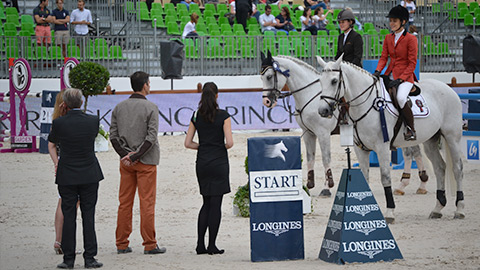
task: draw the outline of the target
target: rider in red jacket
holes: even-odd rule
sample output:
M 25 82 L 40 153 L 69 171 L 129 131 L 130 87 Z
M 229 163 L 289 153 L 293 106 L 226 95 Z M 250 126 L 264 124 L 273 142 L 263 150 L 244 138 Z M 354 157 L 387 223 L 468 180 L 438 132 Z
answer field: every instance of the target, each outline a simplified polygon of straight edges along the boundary
M 407 98 L 410 91 L 416 78 L 414 72 L 417 62 L 418 46 L 416 37 L 405 30 L 404 25 L 409 21 L 409 14 L 407 9 L 399 5 L 392 8 L 387 17 L 390 18 L 390 27 L 393 33 L 386 36 L 383 45 L 382 53 L 376 69 L 374 75 L 379 76 L 381 71 L 387 63 L 390 56 L 390 62 L 384 75 L 388 75 L 392 80 L 387 88 L 397 87 L 397 101 L 400 108 L 400 114 L 404 119 L 407 126 L 407 129 L 404 135 L 406 140 L 416 140 L 416 136 L 414 126 L 413 115 L 410 106 L 406 105 Z

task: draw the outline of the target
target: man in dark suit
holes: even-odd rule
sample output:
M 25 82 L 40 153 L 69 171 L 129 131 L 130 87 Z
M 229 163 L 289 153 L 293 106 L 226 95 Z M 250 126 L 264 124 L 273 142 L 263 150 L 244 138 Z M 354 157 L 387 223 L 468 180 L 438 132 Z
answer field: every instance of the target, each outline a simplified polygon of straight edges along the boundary
M 85 268 L 98 268 L 104 266 L 93 257 L 97 255 L 97 243 L 95 231 L 95 208 L 97 200 L 99 183 L 104 177 L 94 151 L 94 142 L 99 130 L 99 117 L 86 114 L 79 109 L 83 102 L 81 90 L 75 89 L 66 89 L 63 96 L 67 111 L 67 115 L 53 120 L 52 129 L 48 138 L 49 142 L 48 148 L 56 169 L 56 182 L 62 201 L 61 207 L 64 215 L 64 222 L 61 247 L 64 253 L 63 262 L 56 267 L 70 270 L 74 267 L 76 244 L 76 228 L 77 202 L 80 201 L 80 207 L 82 215 L 82 222 L 84 241 L 84 252 Z M 58 159 L 56 145 L 60 146 L 61 159 Z
M 334 60 L 337 60 L 343 53 L 343 61 L 349 62 L 354 64 L 362 68 L 363 45 L 363 41 L 361 35 L 354 31 L 353 27 L 355 23 L 355 17 L 353 13 L 350 9 L 346 8 L 339 13 L 337 18 L 340 28 L 343 32 L 338 38 L 337 49 L 337 53 Z

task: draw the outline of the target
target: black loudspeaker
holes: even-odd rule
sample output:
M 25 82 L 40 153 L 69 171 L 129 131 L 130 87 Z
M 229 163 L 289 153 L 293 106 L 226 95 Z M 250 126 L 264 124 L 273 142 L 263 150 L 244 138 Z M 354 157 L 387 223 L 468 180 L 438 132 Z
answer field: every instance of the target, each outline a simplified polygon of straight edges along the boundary
M 463 64 L 467 73 L 480 73 L 480 37 L 476 37 L 471 35 L 468 35 L 464 38 L 463 43 Z
M 184 54 L 184 45 L 181 41 L 177 40 L 173 40 L 169 41 L 160 41 L 160 48 L 161 64 L 162 72 L 161 77 L 164 79 L 183 79 L 182 73 L 182 69 Z

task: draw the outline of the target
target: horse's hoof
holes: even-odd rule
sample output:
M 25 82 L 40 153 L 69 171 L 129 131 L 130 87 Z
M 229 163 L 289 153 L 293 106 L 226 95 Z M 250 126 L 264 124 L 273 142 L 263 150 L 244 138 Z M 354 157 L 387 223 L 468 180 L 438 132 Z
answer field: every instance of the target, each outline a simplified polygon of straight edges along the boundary
M 406 193 L 404 191 L 399 189 L 395 189 L 393 193 L 394 195 L 398 195 L 402 196 Z
M 328 184 L 329 189 L 330 188 L 333 188 L 334 187 L 334 183 L 333 178 L 332 180 L 331 178 L 327 180 Z
M 438 212 L 434 212 L 432 211 L 429 216 L 430 219 L 438 219 L 442 217 L 443 215 L 443 214 Z
M 395 221 L 395 217 L 394 213 L 393 208 L 387 208 L 386 213 L 385 211 L 385 215 L 384 217 L 388 225 L 389 224 L 393 224 Z
M 308 180 L 307 183 L 307 188 L 310 189 L 314 188 L 315 186 L 315 181 L 313 180 Z
M 389 224 L 394 224 L 395 220 L 395 218 L 393 217 L 385 217 L 385 219 L 388 225 Z
M 427 190 L 426 189 L 418 188 L 416 192 L 416 194 L 427 194 Z
M 459 212 L 455 211 L 454 214 L 454 219 L 464 219 L 465 217 L 465 213 L 461 212 Z
M 326 198 L 331 197 L 331 193 L 329 189 L 324 189 L 320 192 L 319 196 L 321 197 L 325 197 Z

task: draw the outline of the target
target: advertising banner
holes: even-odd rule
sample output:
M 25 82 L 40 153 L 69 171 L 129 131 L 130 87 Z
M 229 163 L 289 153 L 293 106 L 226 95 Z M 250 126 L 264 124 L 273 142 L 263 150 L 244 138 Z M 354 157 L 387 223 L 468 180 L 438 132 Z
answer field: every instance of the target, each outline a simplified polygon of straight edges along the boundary
M 294 116 L 295 106 L 293 100 L 286 104 L 290 104 L 290 108 L 284 108 L 282 101 L 275 108 L 267 108 L 262 103 L 262 92 L 244 92 L 232 93 L 219 93 L 218 103 L 221 109 L 225 109 L 231 116 L 233 130 L 252 130 L 275 129 L 286 129 L 299 128 Z M 187 131 L 189 123 L 194 111 L 198 109 L 198 105 L 200 98 L 200 93 L 186 94 L 179 93 L 177 94 L 151 94 L 146 98 L 157 105 L 159 109 L 159 132 L 172 132 Z M 99 116 L 100 122 L 108 132 L 110 125 L 111 114 L 116 104 L 130 97 L 128 95 L 101 95 L 89 97 L 88 104 L 87 113 Z M 27 127 L 29 134 L 35 135 L 39 135 L 40 131 L 40 111 L 41 100 L 37 98 L 26 98 L 27 110 Z M 0 110 L 7 110 L 9 105 L 0 103 Z M 3 120 L 5 130 L 9 128 L 9 123 Z
M 300 137 L 260 137 L 248 139 L 248 158 L 250 197 L 250 224 L 251 246 L 251 260 L 255 262 L 263 261 L 295 260 L 304 258 L 302 187 L 301 156 L 301 150 Z
M 390 261 L 396 259 L 404 259 L 395 240 L 392 235 L 371 190 L 370 189 L 360 169 L 344 169 L 341 178 L 334 201 L 319 255 L 319 259 L 329 262 L 340 264 L 359 262 L 363 262 Z

